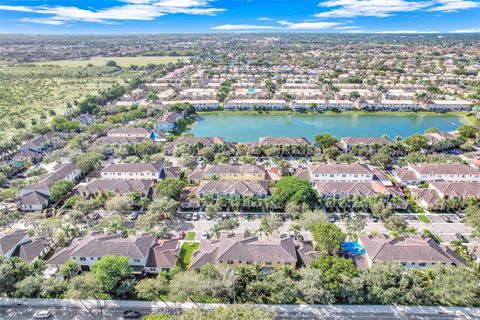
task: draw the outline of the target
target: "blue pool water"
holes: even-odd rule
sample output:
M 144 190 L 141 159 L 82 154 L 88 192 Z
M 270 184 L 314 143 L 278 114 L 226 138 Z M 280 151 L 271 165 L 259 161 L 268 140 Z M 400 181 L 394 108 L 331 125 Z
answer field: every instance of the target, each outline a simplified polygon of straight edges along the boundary
M 360 243 L 356 242 L 343 242 L 341 245 L 344 251 L 350 253 L 354 255 L 358 255 L 365 254 L 365 249 Z

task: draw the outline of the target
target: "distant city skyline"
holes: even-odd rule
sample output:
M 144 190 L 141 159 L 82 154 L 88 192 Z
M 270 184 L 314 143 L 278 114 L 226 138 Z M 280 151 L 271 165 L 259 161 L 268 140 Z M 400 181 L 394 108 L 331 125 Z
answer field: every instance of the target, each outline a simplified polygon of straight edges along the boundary
M 56 0 L 3 0 L 0 6 L 0 33 L 94 34 L 111 33 L 155 33 L 230 32 L 322 32 L 355 33 L 480 33 L 480 0 L 435 0 L 423 1 L 401 0 L 296 0 L 118 0 L 111 0 L 91 2 Z

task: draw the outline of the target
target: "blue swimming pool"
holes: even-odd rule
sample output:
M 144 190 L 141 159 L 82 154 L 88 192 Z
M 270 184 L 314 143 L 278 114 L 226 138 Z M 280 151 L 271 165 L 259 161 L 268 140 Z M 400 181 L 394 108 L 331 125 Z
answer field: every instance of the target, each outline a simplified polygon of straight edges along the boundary
M 356 242 L 343 242 L 341 246 L 344 251 L 350 253 L 354 255 L 358 255 L 365 254 L 365 248 L 359 243 L 355 241 Z

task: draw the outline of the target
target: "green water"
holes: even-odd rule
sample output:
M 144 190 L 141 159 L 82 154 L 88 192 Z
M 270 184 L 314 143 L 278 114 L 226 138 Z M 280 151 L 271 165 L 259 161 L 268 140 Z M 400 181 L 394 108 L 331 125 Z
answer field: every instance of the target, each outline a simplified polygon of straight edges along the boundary
M 423 133 L 426 129 L 435 127 L 443 131 L 451 131 L 463 124 L 462 117 L 454 114 L 393 114 L 389 115 L 367 114 L 309 114 L 305 115 L 299 114 L 288 115 L 284 114 L 264 114 L 260 115 L 236 113 L 221 113 L 203 114 L 197 118 L 197 124 L 192 130 L 195 136 L 204 137 L 209 137 L 213 136 L 224 137 L 226 141 L 250 142 L 258 140 L 258 137 L 267 136 L 273 136 L 282 137 L 286 136 L 297 137 L 306 137 L 311 140 L 319 133 L 329 133 L 337 137 L 353 136 L 358 137 L 378 137 L 386 134 L 391 138 L 398 136 L 405 137 L 415 133 Z

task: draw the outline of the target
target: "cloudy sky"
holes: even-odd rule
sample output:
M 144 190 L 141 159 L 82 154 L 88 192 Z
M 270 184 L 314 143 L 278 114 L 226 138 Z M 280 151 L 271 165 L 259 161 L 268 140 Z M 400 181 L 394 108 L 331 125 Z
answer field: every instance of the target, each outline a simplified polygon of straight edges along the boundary
M 480 0 L 315 0 L 115 0 L 84 0 L 80 1 L 62 0 L 0 0 L 0 32 L 5 33 L 157 33 L 180 32 L 354 32 L 403 33 L 470 32 L 480 32 Z

